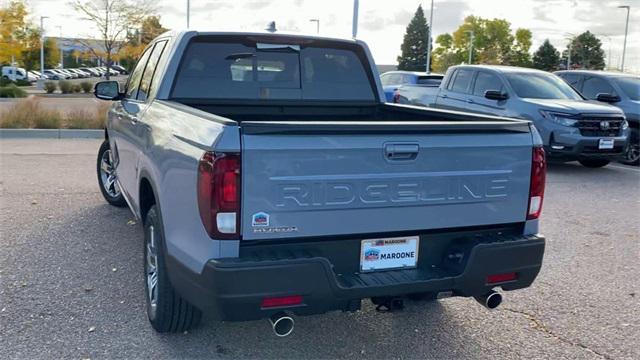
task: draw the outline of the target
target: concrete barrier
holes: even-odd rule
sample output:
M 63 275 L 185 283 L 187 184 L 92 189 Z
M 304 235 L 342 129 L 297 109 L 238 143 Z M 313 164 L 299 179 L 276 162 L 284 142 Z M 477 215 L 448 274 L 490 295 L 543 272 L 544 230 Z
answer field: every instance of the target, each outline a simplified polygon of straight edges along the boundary
M 77 138 L 92 139 L 100 139 L 104 138 L 104 130 L 98 129 L 0 129 L 0 139 L 39 138 L 46 138 L 69 139 Z

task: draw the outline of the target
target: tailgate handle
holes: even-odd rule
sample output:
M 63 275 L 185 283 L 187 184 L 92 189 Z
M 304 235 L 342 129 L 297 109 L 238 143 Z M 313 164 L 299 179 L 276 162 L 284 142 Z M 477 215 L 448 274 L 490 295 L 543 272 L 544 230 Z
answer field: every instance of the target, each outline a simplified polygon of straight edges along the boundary
M 392 161 L 400 161 L 413 160 L 417 157 L 419 150 L 418 144 L 396 143 L 385 144 L 384 148 L 385 158 Z

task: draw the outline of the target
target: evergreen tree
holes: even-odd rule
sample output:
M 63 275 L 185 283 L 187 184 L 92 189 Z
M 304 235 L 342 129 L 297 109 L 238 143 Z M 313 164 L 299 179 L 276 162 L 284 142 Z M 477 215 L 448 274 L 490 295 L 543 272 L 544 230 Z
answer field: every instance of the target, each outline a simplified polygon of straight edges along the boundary
M 547 71 L 553 71 L 557 69 L 560 62 L 560 55 L 556 48 L 546 39 L 543 43 L 537 50 L 534 54 L 533 59 L 533 67 L 539 69 Z
M 589 31 L 587 31 L 572 39 L 572 40 L 563 53 L 563 58 L 566 63 L 569 48 L 571 51 L 571 64 L 572 68 L 601 70 L 605 68 L 604 53 L 601 47 L 601 41 L 593 34 Z
M 428 25 L 421 4 L 407 27 L 401 47 L 401 54 L 398 58 L 398 70 L 419 71 L 424 71 L 426 64 L 427 40 Z

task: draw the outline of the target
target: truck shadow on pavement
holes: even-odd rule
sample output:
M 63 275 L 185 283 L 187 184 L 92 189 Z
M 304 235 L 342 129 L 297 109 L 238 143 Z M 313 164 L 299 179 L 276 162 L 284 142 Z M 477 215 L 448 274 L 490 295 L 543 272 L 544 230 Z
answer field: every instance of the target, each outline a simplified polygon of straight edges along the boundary
M 92 226 L 98 233 L 108 233 L 108 241 L 101 241 L 92 249 L 88 263 L 101 268 L 102 275 L 87 272 L 83 282 L 97 288 L 94 295 L 106 294 L 107 298 L 101 300 L 101 307 L 86 307 L 87 316 L 97 320 L 96 340 L 101 337 L 102 329 L 109 329 L 107 343 L 126 345 L 129 349 L 120 353 L 137 357 L 155 354 L 164 358 L 222 357 L 239 358 L 383 358 L 400 357 L 404 358 L 423 357 L 460 357 L 460 340 L 469 349 L 478 348 L 463 326 L 459 326 L 459 319 L 452 319 L 452 313 L 443 302 L 423 302 L 405 301 L 405 310 L 389 313 L 378 313 L 368 299 L 362 301 L 362 310 L 354 313 L 331 312 L 321 315 L 296 317 L 296 328 L 290 337 L 279 338 L 274 335 L 267 320 L 244 322 L 220 322 L 205 317 L 198 327 L 185 334 L 158 334 L 151 327 L 146 318 L 142 268 L 143 258 L 142 246 L 143 234 L 140 224 L 132 223 L 133 216 L 125 209 L 117 209 L 104 204 L 84 212 L 84 216 L 67 225 L 71 228 L 80 229 Z M 481 307 L 471 299 L 443 300 L 462 303 L 464 307 Z M 91 223 L 94 216 L 104 220 L 97 230 Z M 104 316 L 105 310 L 117 316 Z M 103 348 L 108 357 L 114 353 Z M 100 343 L 93 342 L 94 346 L 101 347 Z

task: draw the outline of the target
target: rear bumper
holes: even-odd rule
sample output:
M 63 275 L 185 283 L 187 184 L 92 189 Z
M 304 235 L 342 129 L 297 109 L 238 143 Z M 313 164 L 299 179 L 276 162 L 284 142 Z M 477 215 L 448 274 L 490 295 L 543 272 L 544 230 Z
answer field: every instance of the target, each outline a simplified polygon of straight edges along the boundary
M 540 235 L 515 237 L 511 236 L 479 240 L 466 240 L 441 249 L 433 248 L 434 252 L 445 257 L 453 250 L 464 255 L 457 263 L 431 256 L 419 258 L 419 268 L 406 270 L 395 270 L 362 274 L 357 272 L 340 273 L 327 257 L 296 251 L 280 251 L 275 249 L 245 258 L 210 260 L 201 274 L 194 274 L 169 256 L 168 265 L 172 284 L 188 301 L 217 319 L 233 321 L 265 318 L 283 309 L 298 315 L 318 314 L 334 310 L 352 311 L 359 309 L 361 299 L 374 297 L 401 296 L 413 293 L 430 292 L 450 292 L 456 296 L 476 296 L 483 295 L 496 286 L 501 286 L 503 290 L 513 290 L 527 287 L 534 281 L 541 267 L 546 239 Z M 262 309 L 261 302 L 266 297 L 279 297 L 288 295 L 303 295 L 303 303 L 294 307 Z M 499 284 L 486 284 L 487 275 L 517 272 L 517 280 Z M 425 239 L 421 239 L 421 252 L 424 246 Z

